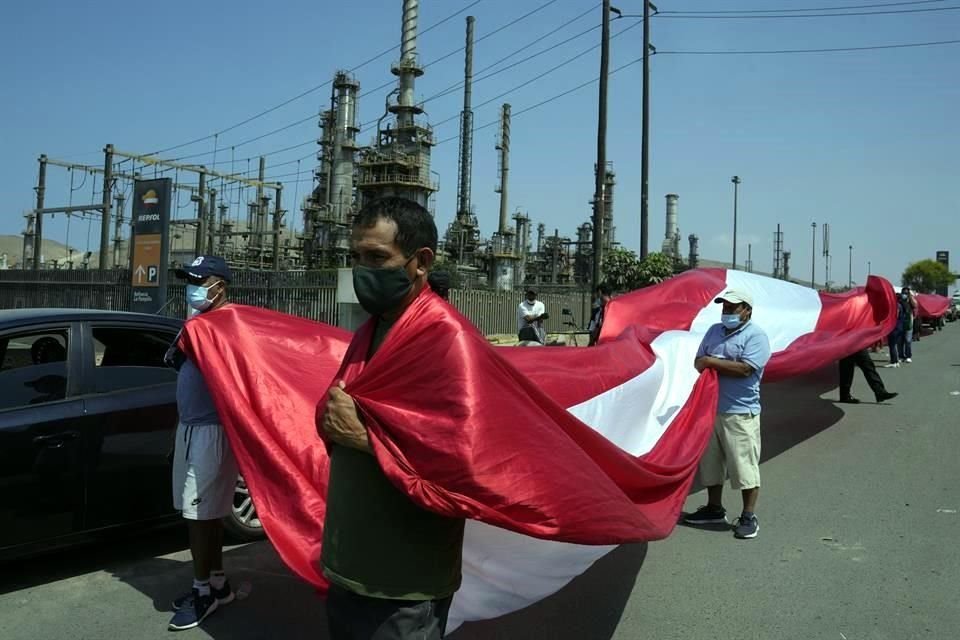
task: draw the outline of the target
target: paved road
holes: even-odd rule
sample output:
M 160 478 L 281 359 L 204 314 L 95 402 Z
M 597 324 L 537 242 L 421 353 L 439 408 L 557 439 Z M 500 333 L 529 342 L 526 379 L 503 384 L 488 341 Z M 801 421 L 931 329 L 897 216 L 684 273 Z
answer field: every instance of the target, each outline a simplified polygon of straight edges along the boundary
M 713 640 L 721 636 L 746 640 L 953 640 L 960 637 L 960 550 L 960 493 L 956 489 L 960 456 L 960 400 L 960 376 L 960 325 L 949 325 L 945 331 L 915 344 L 915 364 L 881 372 L 889 388 L 903 394 L 889 404 L 838 405 L 833 371 L 765 387 L 763 488 L 758 511 L 762 528 L 756 541 L 736 541 L 730 532 L 678 528 L 668 541 L 619 548 L 558 594 L 526 610 L 498 620 L 467 625 L 452 636 L 454 640 L 525 639 L 564 640 L 651 639 Z M 113 543 L 0 567 L 0 638 L 6 640 L 167 639 L 168 602 L 190 579 L 182 531 L 148 535 L 135 542 Z M 326 638 L 322 608 L 309 588 L 290 577 L 266 543 L 232 548 L 226 555 L 235 580 L 253 584 L 249 597 L 211 618 L 193 637 L 227 640 Z M 866 400 L 870 394 L 858 372 L 853 391 Z M 686 503 L 691 510 L 704 502 L 704 492 L 697 492 Z M 727 508 L 737 509 L 738 496 L 727 497 Z

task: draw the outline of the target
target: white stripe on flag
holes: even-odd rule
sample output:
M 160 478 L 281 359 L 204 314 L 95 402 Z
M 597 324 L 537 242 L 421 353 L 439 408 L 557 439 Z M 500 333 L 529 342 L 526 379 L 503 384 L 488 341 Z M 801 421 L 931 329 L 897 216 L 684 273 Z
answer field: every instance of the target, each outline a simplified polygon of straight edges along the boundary
M 571 413 L 621 448 L 637 456 L 647 453 L 655 446 L 686 402 L 698 377 L 693 362 L 703 334 L 720 319 L 720 307 L 712 301 L 726 289 L 741 289 L 754 297 L 754 319 L 768 334 L 773 352 L 784 350 L 797 338 L 816 329 L 821 307 L 820 298 L 816 291 L 791 283 L 728 269 L 725 287 L 713 295 L 694 320 L 690 331 L 668 331 L 657 337 L 651 345 L 657 357 L 656 362 L 639 375 L 614 388 L 569 409 Z M 465 621 L 495 618 L 518 610 L 553 594 L 612 550 L 616 546 L 588 546 L 536 539 L 475 521 L 467 521 L 463 554 L 463 584 L 454 599 L 447 629 L 451 632 Z

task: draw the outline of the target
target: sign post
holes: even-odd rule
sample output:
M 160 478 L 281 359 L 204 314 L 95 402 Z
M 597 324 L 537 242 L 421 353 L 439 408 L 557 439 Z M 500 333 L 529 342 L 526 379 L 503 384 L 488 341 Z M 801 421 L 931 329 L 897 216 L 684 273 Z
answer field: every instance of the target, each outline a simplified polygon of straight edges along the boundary
M 936 252 L 936 261 L 942 264 L 949 270 L 949 251 L 940 250 Z M 943 287 L 936 292 L 937 293 L 944 296 L 948 296 L 948 287 Z
M 131 271 L 132 298 L 131 311 L 143 313 L 158 313 L 166 303 L 169 245 L 169 221 L 172 191 L 172 180 L 168 178 L 149 180 L 139 180 L 135 182 L 134 195 L 132 206 Z

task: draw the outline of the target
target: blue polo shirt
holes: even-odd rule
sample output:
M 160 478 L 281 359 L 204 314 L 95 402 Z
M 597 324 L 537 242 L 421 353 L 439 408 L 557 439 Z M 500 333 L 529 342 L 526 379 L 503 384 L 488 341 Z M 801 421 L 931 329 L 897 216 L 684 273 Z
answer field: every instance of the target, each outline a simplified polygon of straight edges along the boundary
M 718 412 L 732 414 L 759 414 L 761 409 L 759 388 L 764 369 L 771 356 L 771 351 L 768 338 L 764 331 L 751 320 L 728 335 L 722 324 L 715 324 L 706 333 L 697 352 L 697 357 L 706 356 L 748 363 L 754 370 L 750 377 L 740 378 L 718 375 L 719 387 Z

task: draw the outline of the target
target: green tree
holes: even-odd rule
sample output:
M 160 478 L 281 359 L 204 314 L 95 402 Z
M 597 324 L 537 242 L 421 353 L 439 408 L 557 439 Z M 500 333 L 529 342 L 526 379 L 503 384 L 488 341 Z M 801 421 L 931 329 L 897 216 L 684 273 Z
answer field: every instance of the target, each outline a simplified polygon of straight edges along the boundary
M 602 268 L 602 280 L 615 291 L 629 291 L 644 285 L 639 284 L 641 280 L 640 269 L 640 262 L 634 252 L 623 248 L 616 248 L 609 251 L 604 257 Z
M 655 252 L 647 255 L 647 257 L 640 261 L 639 270 L 640 286 L 647 286 L 659 283 L 673 275 L 674 271 L 674 260 L 663 253 Z
M 674 274 L 674 260 L 661 253 L 652 253 L 642 260 L 638 259 L 635 253 L 623 248 L 617 248 L 608 252 L 604 259 L 602 274 L 604 282 L 616 291 L 629 291 L 655 284 L 662 281 Z
M 922 293 L 933 293 L 938 290 L 946 288 L 957 279 L 957 274 L 952 274 L 946 266 L 932 259 L 927 259 L 911 263 L 902 274 L 902 285 Z

